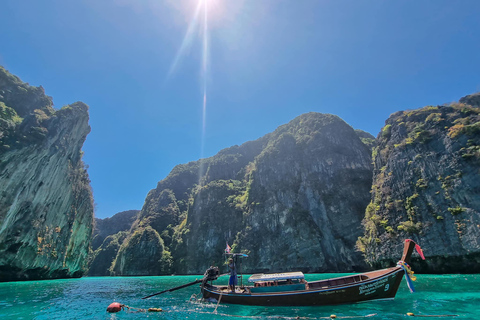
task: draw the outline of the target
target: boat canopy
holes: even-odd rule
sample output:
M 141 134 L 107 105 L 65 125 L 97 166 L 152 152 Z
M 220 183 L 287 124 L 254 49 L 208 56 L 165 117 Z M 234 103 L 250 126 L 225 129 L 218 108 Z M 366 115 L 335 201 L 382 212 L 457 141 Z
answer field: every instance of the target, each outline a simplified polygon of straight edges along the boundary
M 282 280 L 303 279 L 304 279 L 304 274 L 301 272 L 288 272 L 286 273 L 262 274 L 253 274 L 248 280 L 248 282 L 271 281 Z

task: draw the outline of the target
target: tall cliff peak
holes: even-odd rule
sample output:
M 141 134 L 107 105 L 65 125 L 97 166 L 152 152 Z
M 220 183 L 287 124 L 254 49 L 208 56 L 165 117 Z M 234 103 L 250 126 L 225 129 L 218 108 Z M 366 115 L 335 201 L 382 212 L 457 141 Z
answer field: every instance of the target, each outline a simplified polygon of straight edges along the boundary
M 10 73 L 2 66 L 0 66 L 0 102 L 4 103 L 15 110 L 21 118 L 36 110 L 34 109 L 49 110 L 53 105 L 53 101 L 51 97 L 46 95 L 42 86 L 36 87 L 31 86 L 27 83 L 22 82 L 18 77 Z
M 58 110 L 52 109 L 52 99 L 45 95 L 43 88 L 30 86 L 4 69 L 0 67 L 0 151 L 0 230 L 0 281 L 17 280 L 43 279 L 81 276 L 85 270 L 93 222 L 93 202 L 89 179 L 82 158 L 81 148 L 90 130 L 88 123 L 88 108 L 84 103 L 78 102 Z
M 350 271 L 366 268 L 359 253 L 354 251 L 355 240 L 361 235 L 360 223 L 370 196 L 369 192 L 372 176 L 371 149 L 363 143 L 354 129 L 337 116 L 312 112 L 298 117 L 261 138 L 222 150 L 216 156 L 176 166 L 166 178 L 158 183 L 157 188 L 150 191 L 136 222 L 120 246 L 117 239 L 110 240 L 97 250 L 109 251 L 116 246 L 118 253 L 108 270 L 113 274 L 135 274 L 135 265 L 129 262 L 136 254 L 156 252 L 161 255 L 158 260 L 142 262 L 140 274 L 185 273 L 200 273 L 213 262 L 220 264 L 226 241 L 230 244 L 236 252 L 247 252 L 251 257 L 244 262 L 245 272 L 251 272 L 264 270 L 279 271 L 298 269 L 306 271 Z M 157 239 L 150 246 L 143 238 Z
M 454 103 L 442 106 L 429 106 L 416 110 L 396 112 L 390 116 L 377 138 L 378 145 L 374 150 L 374 172 L 371 201 L 367 208 L 364 221 L 364 236 L 359 239 L 358 246 L 370 263 L 377 266 L 391 265 L 398 257 L 402 239 L 411 238 L 422 243 L 427 261 L 415 266 L 417 270 L 428 272 L 480 272 L 478 261 L 480 254 L 480 178 L 480 108 L 474 106 L 478 95 L 472 95 L 461 99 L 461 103 Z
M 480 107 L 480 92 L 476 92 L 478 93 L 471 94 L 461 98 L 458 102 L 462 103 L 477 107 Z

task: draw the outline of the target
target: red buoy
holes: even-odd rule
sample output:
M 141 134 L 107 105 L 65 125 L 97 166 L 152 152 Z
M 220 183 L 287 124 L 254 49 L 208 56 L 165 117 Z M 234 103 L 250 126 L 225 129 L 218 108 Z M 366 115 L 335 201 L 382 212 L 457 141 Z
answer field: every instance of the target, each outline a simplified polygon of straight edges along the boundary
M 113 313 L 118 312 L 122 310 L 122 306 L 121 304 L 117 302 L 114 302 L 110 304 L 107 308 L 107 312 Z

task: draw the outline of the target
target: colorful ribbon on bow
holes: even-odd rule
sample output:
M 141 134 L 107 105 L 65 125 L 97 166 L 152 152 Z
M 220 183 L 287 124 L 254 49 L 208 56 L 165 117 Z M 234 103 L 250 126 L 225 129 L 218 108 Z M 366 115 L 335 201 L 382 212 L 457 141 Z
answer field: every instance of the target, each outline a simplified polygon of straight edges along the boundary
M 399 261 L 397 264 L 397 266 L 402 268 L 403 269 L 405 273 L 405 277 L 407 284 L 408 287 L 411 293 L 415 292 L 414 286 L 413 285 L 413 281 L 416 281 L 416 277 L 413 275 L 414 273 L 409 265 L 403 261 Z

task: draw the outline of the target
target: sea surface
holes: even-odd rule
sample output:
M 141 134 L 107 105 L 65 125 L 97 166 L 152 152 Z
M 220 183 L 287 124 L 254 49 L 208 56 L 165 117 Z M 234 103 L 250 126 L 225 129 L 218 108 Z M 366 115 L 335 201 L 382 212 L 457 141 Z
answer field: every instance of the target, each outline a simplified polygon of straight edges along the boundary
M 298 319 L 329 319 L 333 313 L 339 319 L 414 319 L 406 314 L 437 316 L 428 319 L 480 319 L 480 275 L 425 275 L 419 274 L 415 283 L 416 293 L 410 293 L 404 280 L 394 300 L 382 301 L 373 301 L 355 304 L 323 307 L 268 307 L 232 305 L 201 302 L 196 296 L 200 296 L 199 285 L 195 285 L 173 292 L 169 292 L 143 301 L 141 297 L 190 282 L 203 276 L 122 277 L 87 277 L 79 279 L 36 281 L 0 283 L 0 319 L 166 319 Z M 134 308 L 163 308 L 163 313 L 148 312 L 136 312 L 132 309 L 112 314 L 106 312 L 106 307 L 113 302 L 118 302 Z M 308 274 L 305 279 L 312 280 L 342 276 L 347 274 Z M 223 277 L 217 281 L 225 284 L 229 277 Z

